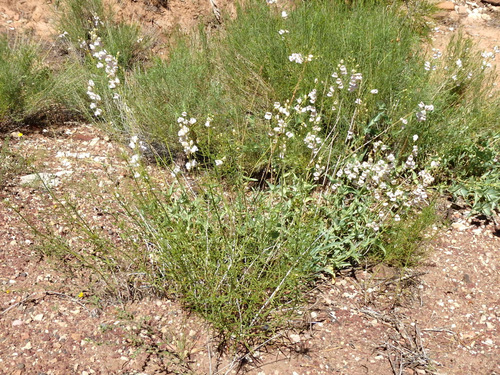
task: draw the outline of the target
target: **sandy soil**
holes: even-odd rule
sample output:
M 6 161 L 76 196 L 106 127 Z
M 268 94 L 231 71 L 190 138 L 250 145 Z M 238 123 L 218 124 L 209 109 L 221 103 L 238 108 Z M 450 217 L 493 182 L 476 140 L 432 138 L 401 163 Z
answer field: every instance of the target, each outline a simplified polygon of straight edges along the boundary
M 323 280 L 310 294 L 310 303 L 304 310 L 295 330 L 284 332 L 267 346 L 257 348 L 252 356 L 221 355 L 217 351 L 217 339 L 205 322 L 183 310 L 175 301 L 149 296 L 129 302 L 97 301 L 89 286 L 93 279 L 90 273 L 77 278 L 37 252 L 38 243 L 30 229 L 12 209 L 15 205 L 25 217 L 36 218 L 53 204 L 42 186 L 23 185 L 19 176 L 13 176 L 1 191 L 0 214 L 0 374 L 222 374 L 226 373 L 273 374 L 500 374 L 500 235 L 499 230 L 490 222 L 466 219 L 465 211 L 450 211 L 451 225 L 444 226 L 430 245 L 428 260 L 418 268 L 401 273 L 386 267 L 350 270 L 333 280 Z M 26 157 L 31 158 L 37 171 L 54 174 L 55 191 L 77 199 L 80 207 L 106 226 L 106 217 L 98 213 L 97 200 L 110 198 L 82 194 L 81 182 L 95 178 L 105 180 L 104 164 L 115 179 L 125 181 L 130 177 L 122 157 L 127 150 L 90 125 L 67 123 L 57 128 L 31 131 L 11 140 L 10 148 Z M 167 30 L 177 24 L 190 28 L 200 17 L 214 15 L 209 2 L 172 0 L 167 8 L 154 1 L 116 1 L 119 17 L 132 18 Z M 481 48 L 492 50 L 500 37 L 497 13 L 491 9 L 474 13 L 474 9 L 486 7 L 469 5 L 461 9 L 457 3 L 439 17 L 439 28 L 434 33 L 436 47 L 460 27 L 475 39 Z M 18 1 L 0 0 L 1 27 L 10 32 L 27 30 L 42 38 L 48 37 L 53 27 L 49 1 Z M 68 229 L 49 216 L 39 223 L 64 233 Z

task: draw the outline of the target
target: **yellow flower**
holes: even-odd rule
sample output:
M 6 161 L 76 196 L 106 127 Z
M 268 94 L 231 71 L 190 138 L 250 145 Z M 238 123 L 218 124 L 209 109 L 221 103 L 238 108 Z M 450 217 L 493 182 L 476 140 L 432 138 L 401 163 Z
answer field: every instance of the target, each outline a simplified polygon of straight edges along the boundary
M 79 298 L 83 298 L 84 297 L 84 293 L 82 292 L 80 292 L 77 297 Z

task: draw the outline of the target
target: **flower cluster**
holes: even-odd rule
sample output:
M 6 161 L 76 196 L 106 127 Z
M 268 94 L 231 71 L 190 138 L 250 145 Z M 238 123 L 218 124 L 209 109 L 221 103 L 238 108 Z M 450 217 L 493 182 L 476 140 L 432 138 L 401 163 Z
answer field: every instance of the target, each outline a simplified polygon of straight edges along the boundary
M 290 116 L 291 115 L 290 111 L 289 104 L 282 105 L 278 102 L 274 102 L 274 109 L 275 115 L 271 112 L 266 112 L 264 118 L 269 121 L 273 122 L 275 126 L 273 126 L 272 130 L 268 132 L 269 137 L 271 137 L 273 144 L 277 145 L 279 152 L 279 158 L 284 159 L 287 145 L 287 138 L 291 138 L 294 137 L 294 132 L 287 130 L 288 125 Z M 284 139 L 283 134 L 285 137 Z
M 188 160 L 185 165 L 186 169 L 189 171 L 193 169 L 197 166 L 197 162 L 194 158 L 194 154 L 199 150 L 196 144 L 195 145 L 195 140 L 191 138 L 192 134 L 190 127 L 198 121 L 194 118 L 187 118 L 187 113 L 183 112 L 177 120 L 178 124 L 180 128 L 178 132 L 179 141 Z
M 399 163 L 394 154 L 390 152 L 389 147 L 378 141 L 373 144 L 373 149 L 367 160 L 360 161 L 357 155 L 353 155 L 352 159 L 336 171 L 335 176 L 341 185 L 353 186 L 357 189 L 365 189 L 367 194 L 371 196 L 376 205 L 371 209 L 379 219 L 368 222 L 367 227 L 377 231 L 382 227 L 387 220 L 391 218 L 395 221 L 399 221 L 401 211 L 425 202 L 427 198 L 427 188 L 433 183 L 434 179 L 430 172 L 423 168 L 417 173 L 405 173 L 407 169 L 415 170 L 417 167 L 414 159 L 417 155 L 418 147 L 414 144 L 412 152 L 404 162 Z M 413 137 L 415 143 L 418 139 L 418 135 Z
M 436 65 L 432 65 L 430 61 L 426 61 L 424 64 L 424 69 L 427 71 L 431 71 L 431 70 L 433 71 L 437 69 Z
M 94 92 L 94 90 L 95 84 L 93 80 L 88 80 L 87 94 L 91 100 L 90 109 L 94 111 L 94 115 L 99 117 L 102 113 L 102 109 L 98 108 L 99 101 L 100 103 L 102 99 L 100 95 Z
M 304 56 L 300 53 L 293 53 L 288 57 L 289 59 L 289 61 L 294 62 L 298 64 L 302 64 L 305 62 L 311 62 L 314 56 L 310 54 L 306 56 Z
M 90 50 L 92 55 L 97 61 L 96 67 L 99 69 L 104 68 L 108 79 L 108 89 L 114 89 L 121 83 L 117 75 L 118 67 L 118 63 L 117 59 L 106 51 L 102 46 L 102 40 L 97 34 L 97 26 L 102 23 L 98 16 L 94 16 L 94 24 L 95 28 L 90 32 L 90 43 L 83 42 L 79 45 L 83 48 L 86 47 Z M 95 84 L 93 80 L 89 80 L 87 94 L 91 100 L 90 109 L 94 111 L 94 115 L 98 116 L 102 115 L 102 110 L 98 105 L 101 100 L 100 96 L 94 92 Z M 119 99 L 119 94 L 115 92 L 113 99 Z
M 485 51 L 481 53 L 481 55 L 483 59 L 482 64 L 482 69 L 489 68 L 492 66 L 491 61 L 495 60 L 496 54 L 499 53 L 500 53 L 500 48 L 497 46 L 496 45 L 493 49 L 493 51 Z
M 416 112 L 416 116 L 418 121 L 421 122 L 426 121 L 427 117 L 427 112 L 430 112 L 434 110 L 434 106 L 432 104 L 428 105 L 427 105 L 422 102 L 419 104 L 420 111 Z
M 95 29 L 90 32 L 91 40 L 88 46 L 92 52 L 92 56 L 98 60 L 96 67 L 100 69 L 104 67 L 108 80 L 108 87 L 112 89 L 116 88 L 120 81 L 116 74 L 118 69 L 118 62 L 116 58 L 112 55 L 108 53 L 105 49 L 101 47 L 101 38 L 97 36 L 97 29 Z
M 284 34 L 288 34 L 289 32 L 289 30 L 285 29 L 280 29 L 278 32 L 282 37 L 284 40 Z
M 134 153 L 131 157 L 129 161 L 129 165 L 134 168 L 138 168 L 140 166 L 141 154 L 147 150 L 147 147 L 145 143 L 141 140 L 139 140 L 139 136 L 135 135 L 133 136 L 132 136 L 130 141 L 129 146 L 133 151 Z M 138 178 L 140 177 L 140 173 L 136 170 L 134 172 L 134 178 Z
M 336 92 L 338 95 L 346 86 L 349 93 L 353 93 L 359 91 L 359 89 L 363 80 L 363 76 L 362 73 L 356 71 L 356 69 L 353 69 L 349 72 L 343 60 L 341 60 L 337 67 L 337 71 L 333 72 L 331 76 L 333 79 L 334 85 L 331 85 L 328 90 L 326 96 L 329 97 L 334 97 Z M 357 104 L 361 104 L 361 98 L 356 98 L 354 102 Z M 378 89 L 374 89 L 370 91 L 373 95 L 378 93 Z M 334 103 L 334 107 L 332 107 L 332 110 L 336 110 L 336 103 Z

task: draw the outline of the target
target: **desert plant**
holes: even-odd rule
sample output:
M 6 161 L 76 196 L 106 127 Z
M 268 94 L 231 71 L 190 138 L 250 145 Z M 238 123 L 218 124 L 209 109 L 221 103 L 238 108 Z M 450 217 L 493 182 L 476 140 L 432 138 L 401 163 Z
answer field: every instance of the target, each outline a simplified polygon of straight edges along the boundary
M 46 111 L 54 103 L 46 100 L 46 91 L 50 88 L 51 82 L 51 72 L 45 64 L 39 47 L 34 43 L 25 38 L 19 37 L 12 39 L 5 35 L 0 35 L 0 124 L 10 122 L 19 123 L 28 117 L 40 112 Z

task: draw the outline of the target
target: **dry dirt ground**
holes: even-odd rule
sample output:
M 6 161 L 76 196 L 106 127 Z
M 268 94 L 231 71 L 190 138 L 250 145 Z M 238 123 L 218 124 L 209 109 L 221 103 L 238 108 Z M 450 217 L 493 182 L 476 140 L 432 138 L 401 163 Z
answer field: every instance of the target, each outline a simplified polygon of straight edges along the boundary
M 174 301 L 149 296 L 132 302 L 97 301 L 89 286 L 92 275 L 81 278 L 66 273 L 36 251 L 37 242 L 30 229 L 13 210 L 14 205 L 28 218 L 36 218 L 54 204 L 42 186 L 34 184 L 22 184 L 19 176 L 13 176 L 0 193 L 0 374 L 222 374 L 226 373 L 273 374 L 500 374 L 500 240 L 498 227 L 484 221 L 466 219 L 466 212 L 449 211 L 451 222 L 440 228 L 429 249 L 429 256 L 425 263 L 416 269 L 400 272 L 380 266 L 370 270 L 351 270 L 333 280 L 324 280 L 309 294 L 310 303 L 296 323 L 297 330 L 283 333 L 268 345 L 256 349 L 252 356 L 244 358 L 217 353 L 217 341 L 207 324 L 195 316 L 186 312 Z M 122 154 L 127 151 L 90 125 L 68 123 L 55 129 L 37 129 L 11 140 L 10 147 L 14 151 L 32 160 L 38 172 L 51 173 L 55 191 L 77 200 L 82 209 L 96 214 L 92 217 L 106 226 L 106 218 L 98 213 L 96 198 L 90 191 L 82 192 L 81 182 L 94 178 L 106 181 L 103 164 L 115 180 L 126 180 L 129 176 Z M 460 27 L 477 41 L 480 48 L 490 50 L 500 43 L 498 13 L 480 3 L 446 4 L 434 34 L 438 46 Z M 123 1 L 115 2 L 123 17 L 135 17 L 158 28 L 171 29 L 179 19 L 183 27 L 190 27 L 200 16 L 213 17 L 213 9 L 209 2 L 171 0 L 168 9 L 153 1 Z M 42 38 L 48 36 L 52 27 L 50 1 L 0 1 L 1 27 L 8 31 L 28 30 Z M 64 232 L 66 228 L 48 215 L 40 224 Z

